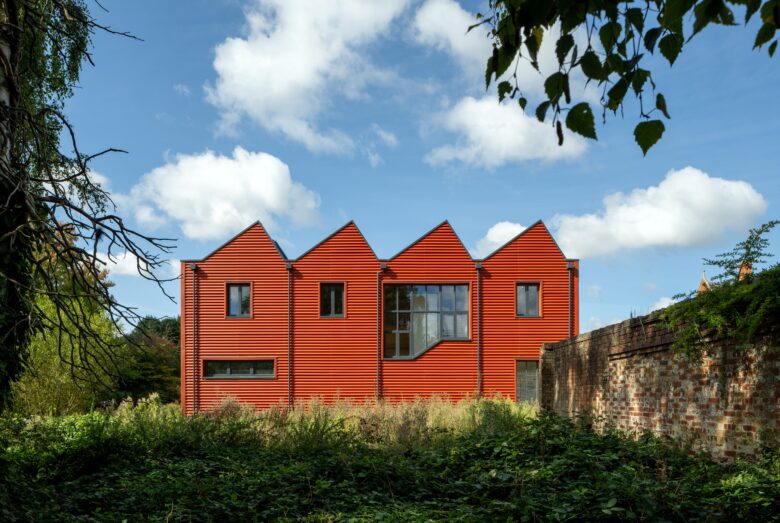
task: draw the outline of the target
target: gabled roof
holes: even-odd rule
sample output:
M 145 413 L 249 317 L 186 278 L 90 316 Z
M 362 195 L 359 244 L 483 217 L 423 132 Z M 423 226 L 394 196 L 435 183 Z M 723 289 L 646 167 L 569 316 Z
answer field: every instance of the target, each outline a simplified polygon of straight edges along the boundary
M 351 220 L 345 224 L 306 251 L 295 259 L 289 261 L 296 261 L 300 260 L 339 234 L 350 226 L 353 226 L 360 236 L 374 257 L 377 258 L 375 253 L 363 234 L 353 220 Z
M 542 220 L 540 219 L 535 222 L 516 235 L 514 237 L 497 248 L 487 256 L 478 261 L 485 261 L 516 241 L 536 226 L 540 225 L 545 231 L 550 238 L 557 249 L 561 253 L 562 257 L 568 261 L 574 261 L 574 259 L 567 258 L 551 233 Z
M 379 261 L 390 261 L 398 257 L 444 226 L 448 227 L 458 241 L 461 246 L 468 257 L 473 260 L 469 252 L 456 232 L 449 222 L 446 219 L 428 231 L 390 258 L 381 260 Z
M 263 233 L 270 241 L 280 256 L 282 260 L 287 260 L 286 256 L 279 245 L 268 233 L 259 220 L 254 222 L 222 244 L 207 255 L 201 259 L 194 259 L 180 260 L 183 262 L 203 262 L 242 236 L 256 226 L 260 228 Z

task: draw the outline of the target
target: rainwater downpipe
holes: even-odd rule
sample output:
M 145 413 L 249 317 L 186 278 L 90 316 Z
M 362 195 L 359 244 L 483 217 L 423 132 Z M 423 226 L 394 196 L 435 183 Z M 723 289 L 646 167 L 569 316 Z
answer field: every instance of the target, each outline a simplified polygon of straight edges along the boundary
M 573 321 L 573 272 L 575 268 L 575 264 L 572 261 L 567 262 L 568 280 L 568 337 L 573 337 L 574 334 Z
M 292 317 L 293 311 L 293 266 L 291 262 L 286 263 L 287 275 L 287 400 L 289 409 L 294 409 L 294 394 L 293 371 L 293 335 L 292 331 L 293 325 Z
M 199 365 L 198 328 L 198 266 L 194 263 L 189 266 L 192 272 L 193 284 L 192 315 L 192 320 L 193 324 L 192 331 L 192 345 L 193 349 L 192 362 L 192 399 L 193 413 L 199 412 L 199 393 L 198 389 Z
M 387 264 L 381 262 L 380 269 L 376 275 L 376 361 L 375 394 L 377 401 L 381 401 L 383 392 L 382 387 L 382 325 L 381 321 L 382 315 L 382 294 L 381 289 L 382 275 L 388 268 Z
M 482 266 L 481 262 L 475 262 L 476 276 L 476 288 L 477 316 L 476 320 L 477 326 L 476 341 L 477 339 L 477 397 L 481 397 L 483 389 L 482 353 L 481 319 L 482 306 L 481 295 L 481 280 Z

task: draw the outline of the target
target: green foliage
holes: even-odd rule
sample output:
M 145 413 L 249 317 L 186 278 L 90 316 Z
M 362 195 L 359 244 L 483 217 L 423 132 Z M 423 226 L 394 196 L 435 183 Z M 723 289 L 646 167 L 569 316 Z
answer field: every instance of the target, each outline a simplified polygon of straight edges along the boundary
M 180 318 L 158 318 L 147 316 L 141 320 L 129 336 L 127 340 L 117 352 L 118 372 L 118 384 L 111 398 L 119 400 L 127 397 L 138 398 L 146 397 L 154 393 L 158 394 L 164 403 L 177 402 L 180 397 Z
M 0 418 L 1 457 L 8 474 L 0 475 L 0 520 L 113 521 L 239 521 L 250 520 L 359 521 L 374 520 L 399 521 L 668 520 L 707 521 L 735 518 L 768 521 L 778 518 L 775 508 L 780 500 L 780 458 L 768 454 L 760 462 L 720 466 L 704 456 L 694 456 L 669 441 L 646 435 L 636 440 L 617 431 L 599 435 L 582 425 L 547 414 L 536 415 L 506 400 L 479 400 L 455 406 L 438 401 L 396 405 L 336 406 L 309 405 L 292 412 L 275 409 L 256 414 L 229 402 L 209 413 L 184 418 L 177 409 L 152 398 L 137 405 L 123 404 L 116 412 L 36 419 Z
M 659 119 L 652 120 L 654 111 L 659 111 L 666 119 L 670 118 L 663 95 L 657 93 L 651 70 L 642 67 L 647 61 L 646 55 L 658 52 L 672 65 L 676 62 L 684 47 L 695 35 L 711 25 L 737 25 L 734 9 L 744 9 L 746 26 L 756 13 L 760 14 L 760 25 L 755 38 L 754 49 L 766 46 L 769 57 L 774 56 L 778 44 L 777 31 L 780 27 L 780 2 L 776 0 L 599 0 L 586 2 L 556 1 L 489 0 L 489 13 L 477 15 L 479 21 L 468 30 L 487 24 L 494 51 L 487 61 L 485 77 L 488 88 L 493 78 L 500 83 L 499 99 L 518 96 L 525 101 L 523 80 L 515 73 L 505 76 L 513 64 L 525 59 L 539 71 L 538 53 L 543 39 L 556 24 L 560 24 L 560 33 L 555 43 L 558 70 L 547 77 L 544 87 L 547 97 L 535 111 L 541 122 L 551 113 L 553 125 L 562 143 L 561 116 L 569 111 L 566 121 L 569 130 L 588 138 L 596 139 L 595 130 L 591 132 L 592 124 L 569 125 L 572 110 L 585 115 L 584 104 L 592 115 L 588 102 L 573 101 L 568 79 L 579 71 L 590 81 L 601 87 L 603 119 L 608 111 L 615 113 L 622 110 L 630 87 L 638 101 L 640 122 L 635 128 L 634 135 L 644 154 L 661 138 L 664 127 Z M 578 44 L 574 33 L 582 34 L 587 42 Z M 649 94 L 656 105 L 646 104 Z
M 685 354 L 691 359 L 696 360 L 708 349 L 707 339 L 711 337 L 730 338 L 741 344 L 751 344 L 757 342 L 761 336 L 776 336 L 780 318 L 780 264 L 754 274 L 752 270 L 773 255 L 766 252 L 769 242 L 764 236 L 780 222 L 775 220 L 750 230 L 747 239 L 737 244 L 732 250 L 718 255 L 713 259 L 704 259 L 708 265 L 719 267 L 723 272 L 714 278 L 718 283 L 709 291 L 678 296 L 686 299 L 667 308 L 661 312 L 661 317 L 669 328 L 677 332 L 678 336 L 673 345 L 673 349 Z M 747 270 L 740 276 L 740 267 Z
M 110 354 L 86 353 L 79 351 L 68 333 L 70 326 L 66 324 L 64 329 L 46 329 L 34 335 L 28 348 L 29 356 L 23 373 L 11 385 L 11 407 L 13 411 L 27 416 L 36 415 L 58 415 L 78 413 L 90 410 L 114 388 L 115 372 L 111 373 L 113 366 Z M 91 312 L 92 328 L 108 340 L 116 340 L 116 334 L 112 323 L 102 310 L 96 309 Z M 45 297 L 38 297 L 38 307 L 48 314 L 52 313 L 53 306 Z M 63 318 L 63 322 L 68 323 L 67 318 Z M 120 345 L 117 339 L 114 344 Z M 88 308 L 86 302 L 83 307 Z

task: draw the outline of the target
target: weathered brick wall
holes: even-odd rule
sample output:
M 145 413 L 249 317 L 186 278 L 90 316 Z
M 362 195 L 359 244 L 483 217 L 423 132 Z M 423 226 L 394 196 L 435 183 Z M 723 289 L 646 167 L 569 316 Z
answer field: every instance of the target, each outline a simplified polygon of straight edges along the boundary
M 586 413 L 592 416 L 597 427 L 613 426 L 631 432 L 650 430 L 658 434 L 671 436 L 723 458 L 755 455 L 762 444 L 776 442 L 780 431 L 780 348 L 766 345 L 750 348 L 738 347 L 726 340 L 712 342 L 714 351 L 696 364 L 669 350 L 675 336 L 663 327 L 657 317 L 651 315 L 625 321 L 557 343 L 544 345 L 541 358 L 541 406 L 567 416 Z

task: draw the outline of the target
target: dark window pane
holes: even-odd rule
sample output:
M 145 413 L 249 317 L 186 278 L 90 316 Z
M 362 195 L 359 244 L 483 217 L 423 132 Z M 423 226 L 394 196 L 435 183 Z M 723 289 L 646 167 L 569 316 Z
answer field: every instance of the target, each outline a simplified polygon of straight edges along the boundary
M 425 311 L 426 309 L 425 301 L 426 291 L 426 287 L 422 285 L 418 285 L 413 287 L 412 303 L 412 310 L 417 311 Z
M 228 375 L 229 371 L 229 362 L 225 361 L 220 361 L 217 360 L 213 361 L 204 361 L 204 375 L 208 377 L 215 376 L 223 376 Z
M 252 375 L 252 361 L 234 361 L 230 363 L 230 375 Z
M 331 292 L 335 299 L 334 306 L 334 315 L 344 315 L 344 288 L 342 284 L 332 286 Z
M 254 374 L 261 376 L 273 377 L 274 373 L 274 360 L 259 360 L 254 362 Z
M 407 311 L 411 310 L 411 286 L 403 285 L 398 287 L 398 311 Z
M 426 315 L 422 313 L 416 313 L 412 315 L 412 351 L 415 355 L 423 352 L 426 348 L 426 334 L 425 330 L 426 322 Z
M 441 310 L 446 311 L 450 311 L 455 310 L 455 287 L 451 285 L 442 286 L 441 297 Z
M 391 331 L 398 330 L 397 319 L 398 313 L 391 311 L 385 313 L 385 317 L 384 330 L 387 331 Z
M 239 289 L 241 289 L 241 310 L 240 314 L 244 316 L 250 316 L 250 298 L 251 300 L 250 291 L 250 286 L 243 286 Z
M 455 337 L 455 318 L 454 314 L 442 313 L 442 325 L 441 323 L 442 334 L 441 332 L 443 338 L 448 338 Z
M 426 348 L 431 346 L 438 342 L 440 338 L 439 333 L 439 313 L 427 313 L 426 316 Z
M 406 331 L 410 330 L 410 319 L 411 313 L 398 313 L 398 319 L 397 330 Z
M 468 286 L 464 285 L 458 285 L 455 290 L 456 292 L 456 297 L 455 310 L 460 311 L 468 311 Z
M 461 338 L 468 338 L 468 314 L 458 314 L 456 317 L 456 337 Z
M 384 338 L 384 358 L 392 358 L 396 357 L 396 334 L 390 332 L 386 332 Z
M 398 286 L 392 285 L 386 285 L 384 288 L 384 308 L 385 312 L 393 311 L 397 310 L 397 304 Z
M 407 357 L 411 355 L 410 348 L 410 334 L 406 333 L 399 333 L 398 335 L 399 356 L 403 357 Z
M 517 361 L 517 401 L 522 401 L 533 402 L 537 401 L 538 387 L 538 361 Z
M 427 303 L 426 304 L 428 311 L 439 311 L 439 293 L 440 289 L 438 285 L 428 285 L 426 288 Z
M 230 285 L 228 288 L 229 301 L 228 314 L 232 316 L 238 315 L 239 311 L 239 287 Z

